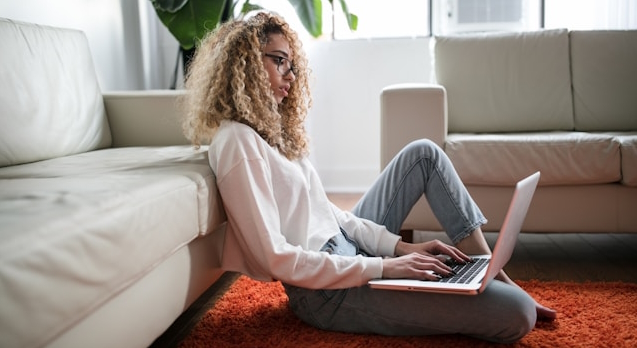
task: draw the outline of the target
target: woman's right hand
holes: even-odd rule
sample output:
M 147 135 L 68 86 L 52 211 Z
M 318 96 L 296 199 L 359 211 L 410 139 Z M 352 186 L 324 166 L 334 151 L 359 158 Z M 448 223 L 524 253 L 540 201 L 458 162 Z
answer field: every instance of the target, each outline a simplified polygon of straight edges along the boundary
M 450 267 L 434 256 L 425 255 L 416 252 L 397 257 L 383 259 L 383 267 L 382 278 L 402 278 L 422 280 L 439 280 L 440 276 L 437 275 L 452 276 L 454 273 Z

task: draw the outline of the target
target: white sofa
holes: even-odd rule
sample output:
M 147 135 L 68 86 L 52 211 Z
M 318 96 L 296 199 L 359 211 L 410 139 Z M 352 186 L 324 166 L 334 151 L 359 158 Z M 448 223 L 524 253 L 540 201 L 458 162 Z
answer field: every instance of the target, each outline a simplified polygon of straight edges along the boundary
M 175 101 L 180 92 L 164 91 L 101 93 L 85 35 L 81 32 L 0 19 L 0 183 L 0 347 L 145 347 L 169 327 L 174 320 L 222 274 L 210 252 L 218 245 L 216 230 L 224 227 L 225 217 L 208 162 L 206 148 L 195 150 L 182 135 Z
M 524 232 L 637 232 L 637 31 L 569 31 L 561 29 L 518 33 L 491 33 L 469 34 L 433 38 L 431 48 L 436 83 L 389 85 L 381 92 L 381 166 L 385 166 L 401 147 L 416 138 L 429 138 L 444 148 L 470 192 L 489 220 L 485 231 L 498 231 L 501 225 L 516 181 L 538 170 L 543 175 L 523 227 Z M 402 226 L 404 230 L 438 231 L 442 229 L 431 212 L 426 201 L 422 198 Z

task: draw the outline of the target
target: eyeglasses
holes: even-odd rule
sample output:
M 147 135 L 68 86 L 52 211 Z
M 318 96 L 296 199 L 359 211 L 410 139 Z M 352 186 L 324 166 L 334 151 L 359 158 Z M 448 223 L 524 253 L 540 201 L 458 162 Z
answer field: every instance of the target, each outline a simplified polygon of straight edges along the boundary
M 264 54 L 264 55 L 273 59 L 277 67 L 277 71 L 283 76 L 286 76 L 291 72 L 295 74 L 293 75 L 297 75 L 297 70 L 290 60 L 284 57 L 276 55 L 265 53 Z

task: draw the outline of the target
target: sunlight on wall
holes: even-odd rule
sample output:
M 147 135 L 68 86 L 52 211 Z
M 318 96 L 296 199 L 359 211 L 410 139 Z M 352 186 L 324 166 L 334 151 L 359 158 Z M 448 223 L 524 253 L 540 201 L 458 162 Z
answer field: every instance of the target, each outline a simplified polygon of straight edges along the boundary
M 343 14 L 339 9 L 341 3 L 337 1 L 335 19 L 335 35 L 336 39 L 366 39 L 377 38 L 422 37 L 429 35 L 428 19 L 429 17 L 429 8 L 428 1 L 418 0 L 394 0 L 390 3 L 384 0 L 347 0 L 348 10 L 358 16 L 358 29 L 354 32 L 350 31 Z
M 316 40 L 307 32 L 297 15 L 294 8 L 289 1 L 277 0 L 254 0 L 250 2 L 259 5 L 268 10 L 276 13 L 283 17 L 290 26 L 291 28 L 295 30 L 304 44 L 312 40 Z M 331 24 L 325 24 L 326 16 L 326 10 L 324 7 L 323 12 L 323 25 L 324 37 L 330 37 L 330 31 L 325 32 L 331 28 Z

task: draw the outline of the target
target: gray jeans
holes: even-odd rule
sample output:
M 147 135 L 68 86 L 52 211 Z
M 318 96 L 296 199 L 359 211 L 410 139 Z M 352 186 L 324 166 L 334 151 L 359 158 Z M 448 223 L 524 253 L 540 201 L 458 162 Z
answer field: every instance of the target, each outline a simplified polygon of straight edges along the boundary
M 499 281 L 493 281 L 482 294 L 475 296 L 453 295 L 372 289 L 367 286 L 334 290 L 313 290 L 284 285 L 293 311 L 304 322 L 321 329 L 357 333 L 372 333 L 384 335 L 411 335 L 462 334 L 502 343 L 514 342 L 528 333 L 534 326 L 536 319 L 535 301 L 522 290 Z M 465 189 L 448 158 L 438 146 L 427 140 L 419 140 L 408 145 L 391 161 L 374 184 L 352 211 L 357 216 L 372 220 L 387 227 L 389 231 L 397 233 L 416 201 L 424 194 L 427 198 L 432 210 L 451 240 L 456 243 L 486 222 L 484 217 Z

